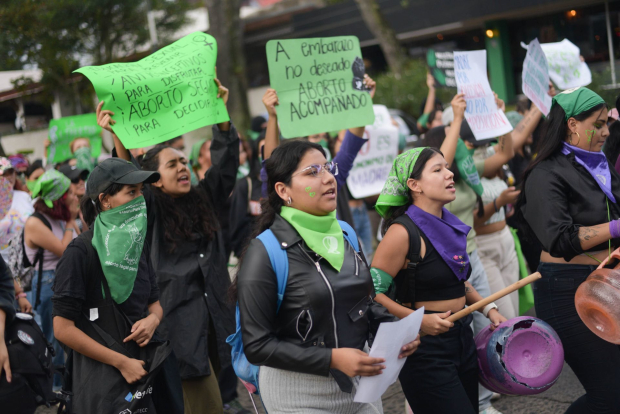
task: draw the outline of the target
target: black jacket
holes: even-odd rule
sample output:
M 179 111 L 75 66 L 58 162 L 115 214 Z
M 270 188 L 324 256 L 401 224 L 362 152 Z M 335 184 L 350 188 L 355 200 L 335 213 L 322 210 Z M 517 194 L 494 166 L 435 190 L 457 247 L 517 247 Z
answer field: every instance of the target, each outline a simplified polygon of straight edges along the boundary
M 525 184 L 524 193 L 524 203 L 521 207 L 521 212 L 531 230 L 540 242 L 544 250 L 554 257 L 560 257 L 567 261 L 584 252 L 578 236 L 580 227 L 587 227 L 609 222 L 620 217 L 620 207 L 609 200 L 609 217 L 608 214 L 606 197 L 591 174 L 574 159 L 574 154 L 566 155 L 559 153 L 543 161 L 532 170 Z M 611 188 L 616 201 L 620 203 L 620 176 L 610 164 Z M 590 249 L 590 251 L 608 250 L 608 243 L 606 242 Z M 620 239 L 611 240 L 612 250 L 620 244 Z
M 276 315 L 277 293 L 277 280 L 264 245 L 257 238 L 251 241 L 240 268 L 237 280 L 242 332 L 245 353 L 250 363 L 299 372 L 326 376 L 330 373 L 331 348 L 354 348 L 362 350 L 366 342 L 376 333 L 379 323 L 397 320 L 383 306 L 373 300 L 375 293 L 369 269 L 362 257 L 345 241 L 345 257 L 341 271 L 337 272 L 330 264 L 308 248 L 294 228 L 279 215 L 270 228 L 280 243 L 286 246 L 289 263 L 289 274 L 283 301 Z M 342 377 L 347 378 L 340 371 L 331 370 L 343 391 Z
M 6 313 L 6 321 L 5 326 L 9 325 L 15 316 L 14 297 L 14 288 L 12 275 L 7 265 L 2 257 L 0 255 L 0 308 Z
M 148 220 L 147 240 L 151 247 L 151 258 L 160 290 L 160 301 L 165 315 L 158 331 L 171 342 L 178 361 L 181 378 L 185 379 L 210 375 L 209 358 L 223 368 L 231 364 L 230 346 L 225 343 L 227 336 L 235 332 L 234 308 L 227 298 L 230 281 L 224 244 L 221 232 L 217 231 L 212 240 L 202 236 L 195 240 L 179 241 L 174 252 L 170 252 L 159 217 L 156 201 L 149 185 L 144 185 L 144 196 L 147 204 Z M 216 214 L 225 208 L 225 203 L 234 187 L 239 160 L 239 137 L 232 123 L 229 131 L 220 131 L 217 126 L 213 126 L 213 141 L 211 147 L 212 166 L 198 185 L 200 191 L 205 191 Z

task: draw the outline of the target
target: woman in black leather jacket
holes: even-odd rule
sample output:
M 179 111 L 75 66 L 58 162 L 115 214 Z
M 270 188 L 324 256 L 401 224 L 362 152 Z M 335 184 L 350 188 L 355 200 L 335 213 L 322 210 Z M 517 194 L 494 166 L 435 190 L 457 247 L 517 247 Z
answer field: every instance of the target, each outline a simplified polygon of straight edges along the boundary
M 303 141 L 289 141 L 277 148 L 265 164 L 268 177 L 268 199 L 264 200 L 256 234 L 270 228 L 282 247 L 286 249 L 289 262 L 289 275 L 281 307 L 277 310 L 277 280 L 266 249 L 260 240 L 252 240 L 242 260 L 237 279 L 238 297 L 245 354 L 250 363 L 261 366 L 259 384 L 263 401 L 269 413 L 300 411 L 312 407 L 315 413 L 382 413 L 381 400 L 371 404 L 354 403 L 352 391 L 355 385 L 351 377 L 380 375 L 384 360 L 370 357 L 363 351 L 367 340 L 375 333 L 380 322 L 396 320 L 382 306 L 373 300 L 375 294 L 369 269 L 363 258 L 345 240 L 335 214 L 337 165 L 327 162 L 321 145 Z M 411 355 L 420 343 L 416 340 L 404 346 L 401 358 Z

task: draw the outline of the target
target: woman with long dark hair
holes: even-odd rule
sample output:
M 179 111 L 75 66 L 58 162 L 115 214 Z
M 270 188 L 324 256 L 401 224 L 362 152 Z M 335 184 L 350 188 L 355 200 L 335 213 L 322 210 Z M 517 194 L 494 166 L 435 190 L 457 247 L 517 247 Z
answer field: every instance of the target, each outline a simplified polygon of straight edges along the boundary
M 403 318 L 423 306 L 425 310 L 421 330 L 428 335 L 421 338 L 421 348 L 407 360 L 399 376 L 403 390 L 414 413 L 418 414 L 435 413 L 478 413 L 478 369 L 473 333 L 470 327 L 473 317 L 470 315 L 454 323 L 444 320 L 450 315 L 483 298 L 468 281 L 473 271 L 467 251 L 467 236 L 471 228 L 443 207 L 456 199 L 454 176 L 440 150 L 428 147 L 420 147 L 406 152 L 397 157 L 375 208 L 384 219 L 384 236 L 374 256 L 371 270 L 376 293 L 376 301 L 382 304 L 395 316 Z M 497 306 L 490 304 L 481 312 L 495 326 L 506 320 L 497 310 Z M 414 254 L 421 260 L 410 266 Z M 396 276 L 400 282 L 393 286 Z
M 372 280 L 366 263 L 347 241 L 336 215 L 337 165 L 326 161 L 325 152 L 319 144 L 299 140 L 286 142 L 275 149 L 265 165 L 268 177 L 268 198 L 264 200 L 255 235 L 269 228 L 288 255 L 289 274 L 281 306 L 277 310 L 277 279 L 265 246 L 259 239 L 252 239 L 242 259 L 236 281 L 242 333 L 245 354 L 250 362 L 260 366 L 259 383 L 262 399 L 269 413 L 311 412 L 316 413 L 379 413 L 383 411 L 380 399 L 371 404 L 353 403 L 354 377 L 379 375 L 383 368 L 383 359 L 369 357 L 363 350 L 366 342 L 381 322 L 396 319 L 375 301 Z M 401 358 L 412 354 L 420 341 L 415 340 L 403 348 Z
M 143 188 L 148 212 L 147 238 L 151 247 L 151 256 L 161 294 L 161 303 L 164 310 L 164 321 L 160 327 L 161 334 L 171 341 L 178 361 L 182 380 L 186 413 L 221 413 L 223 409 L 217 377 L 220 369 L 230 365 L 230 348 L 224 341 L 235 330 L 234 311 L 227 299 L 227 292 L 230 285 L 225 249 L 217 217 L 234 187 L 239 160 L 239 135 L 230 121 L 213 126 L 213 138 L 211 146 L 211 166 L 197 186 L 191 185 L 187 159 L 182 152 L 162 144 L 156 145 L 145 154 L 142 163 L 142 170 L 159 172 L 161 179 Z M 114 123 L 111 111 L 102 111 L 98 108 L 98 124 L 111 131 Z M 116 152 L 119 159 L 132 160 L 131 155 L 118 138 L 114 136 Z M 228 90 L 215 80 L 219 89 L 218 96 L 226 103 L 228 99 Z
M 620 208 L 617 203 L 620 199 L 620 177 L 601 151 L 609 132 L 607 125 L 607 106 L 601 97 L 587 88 L 581 87 L 562 92 L 554 97 L 537 157 L 525 172 L 523 186 L 517 205 L 517 211 L 529 238 L 536 238 L 542 244 L 541 262 L 538 269 L 543 278 L 533 285 L 537 316 L 549 323 L 556 331 L 562 340 L 566 360 L 586 390 L 586 394 L 577 399 L 565 413 L 620 413 L 620 348 L 601 339 L 588 329 L 576 312 L 574 296 L 578 287 L 609 253 L 620 245 Z

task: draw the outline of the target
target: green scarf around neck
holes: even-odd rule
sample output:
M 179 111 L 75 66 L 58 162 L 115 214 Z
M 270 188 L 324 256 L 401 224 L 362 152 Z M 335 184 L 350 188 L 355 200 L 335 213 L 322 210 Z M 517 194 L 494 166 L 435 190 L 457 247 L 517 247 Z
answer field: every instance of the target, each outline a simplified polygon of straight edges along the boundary
M 112 299 L 119 304 L 123 303 L 132 293 L 144 244 L 147 227 L 147 211 L 144 197 L 140 196 L 130 202 L 118 207 L 100 213 L 95 221 L 92 244 L 97 252 L 105 277 L 109 286 Z
M 310 249 L 328 261 L 337 271 L 341 270 L 344 260 L 344 237 L 336 216 L 336 210 L 325 216 L 316 216 L 294 208 L 283 206 L 279 215 L 295 228 Z
M 455 154 L 455 162 L 460 174 L 461 179 L 463 179 L 469 187 L 471 187 L 478 196 L 482 196 L 483 192 L 483 187 L 472 156 L 475 150 L 469 150 L 461 138 L 459 137 Z

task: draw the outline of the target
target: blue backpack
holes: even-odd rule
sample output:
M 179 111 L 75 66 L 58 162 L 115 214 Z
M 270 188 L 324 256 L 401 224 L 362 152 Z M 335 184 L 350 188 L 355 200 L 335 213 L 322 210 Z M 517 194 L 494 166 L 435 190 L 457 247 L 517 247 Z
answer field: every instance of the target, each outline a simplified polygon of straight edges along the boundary
M 236 311 L 236 332 L 228 337 L 226 341 L 232 348 L 232 365 L 237 376 L 241 379 L 248 390 L 257 393 L 259 392 L 258 381 L 259 367 L 249 363 L 244 353 L 240 321 L 240 315 L 239 306 L 237 302 Z M 288 278 L 289 270 L 289 264 L 286 250 L 282 248 L 276 237 L 270 229 L 267 229 L 257 237 L 264 245 L 268 253 L 272 267 L 276 275 L 278 288 L 277 305 L 278 312 L 282 302 Z M 356 234 L 352 227 L 348 223 L 338 220 L 343 232 L 344 237 L 354 249 L 359 254 L 359 246 Z M 254 387 L 253 391 L 248 385 L 248 384 Z

